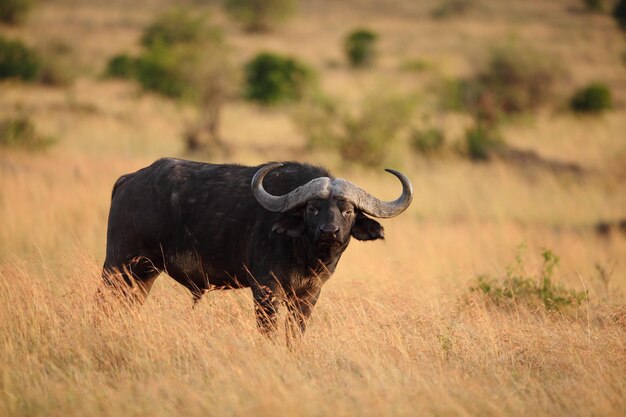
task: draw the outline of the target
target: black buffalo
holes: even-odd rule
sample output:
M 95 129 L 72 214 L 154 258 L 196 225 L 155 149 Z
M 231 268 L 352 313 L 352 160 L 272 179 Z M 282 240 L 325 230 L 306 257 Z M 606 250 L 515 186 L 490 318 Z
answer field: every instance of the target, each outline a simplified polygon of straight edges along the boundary
M 157 276 L 163 271 L 190 290 L 196 301 L 208 290 L 250 287 L 254 298 L 258 325 L 262 331 L 269 332 L 275 327 L 277 308 L 282 300 L 289 308 L 289 323 L 303 331 L 323 285 L 335 270 L 339 260 L 352 237 L 362 241 L 384 239 L 383 226 L 366 215 L 381 218 L 394 217 L 406 209 L 412 201 L 412 187 L 407 177 L 395 170 L 387 170 L 399 179 L 403 188 L 402 195 L 393 202 L 382 202 L 348 181 L 335 178 L 324 168 L 294 162 L 274 163 L 253 167 L 234 165 L 219 165 L 165 158 L 133 173 L 122 176 L 114 185 L 108 223 L 106 255 L 103 271 L 104 288 L 116 288 L 140 303 L 144 300 Z

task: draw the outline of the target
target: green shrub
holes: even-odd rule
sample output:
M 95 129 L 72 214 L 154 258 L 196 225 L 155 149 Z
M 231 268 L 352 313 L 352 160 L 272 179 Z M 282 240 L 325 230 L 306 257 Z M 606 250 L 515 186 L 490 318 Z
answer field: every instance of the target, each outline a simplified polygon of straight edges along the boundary
M 375 47 L 375 43 L 378 37 L 374 32 L 366 29 L 357 29 L 348 34 L 344 42 L 344 49 L 349 62 L 354 67 L 363 67 L 370 66 L 374 61 L 376 54 Z
M 189 9 L 181 8 L 175 8 L 167 11 L 158 16 L 144 31 L 141 40 L 142 45 L 147 48 L 151 48 L 157 45 L 162 46 L 171 46 L 182 44 L 199 43 L 213 36 L 219 36 L 217 31 L 211 29 L 207 23 L 207 16 L 203 14 L 198 14 Z
M 256 32 L 268 31 L 278 24 L 284 21 L 294 13 L 297 4 L 297 0 L 224 0 L 224 5 L 228 13 L 235 19 L 242 23 L 247 31 Z
M 339 152 L 344 160 L 367 166 L 376 167 L 383 163 L 400 131 L 407 127 L 413 111 L 413 101 L 405 97 L 389 96 L 373 96 L 366 99 L 360 110 L 357 114 L 346 114 L 344 118 L 345 135 L 339 140 Z
M 435 128 L 428 128 L 426 129 L 415 129 L 411 132 L 410 143 L 413 148 L 420 153 L 425 154 L 430 154 L 441 151 L 445 143 L 445 138 L 442 130 Z
M 39 75 L 41 67 L 40 59 L 37 53 L 33 50 L 27 47 L 19 41 L 15 40 L 11 40 L 0 37 L 0 79 L 15 78 L 21 79 L 27 81 L 32 81 L 37 79 Z
M 54 139 L 42 135 L 37 132 L 34 125 L 30 119 L 22 114 L 17 116 L 0 119 L 0 147 L 35 149 L 39 149 L 44 148 L 54 143 Z
M 313 72 L 309 67 L 293 58 L 270 53 L 261 53 L 245 65 L 246 97 L 264 104 L 272 104 L 300 99 L 313 81 Z
M 573 111 L 584 113 L 598 113 L 610 109 L 612 106 L 612 97 L 610 89 L 604 83 L 593 83 L 576 91 L 570 102 L 570 106 Z
M 326 97 L 317 96 L 304 102 L 294 116 L 295 123 L 305 135 L 309 147 L 335 151 L 339 153 L 343 160 L 375 168 L 384 162 L 393 146 L 394 142 L 402 131 L 409 126 L 415 103 L 410 98 L 394 96 L 376 96 L 366 97 L 357 111 L 351 111 L 348 107 Z
M 181 71 L 181 64 L 185 62 L 182 58 L 181 54 L 178 49 L 171 48 L 161 45 L 155 45 L 143 53 L 137 61 L 137 79 L 141 85 L 146 90 L 153 91 L 172 98 L 182 98 L 189 88 L 182 76 Z
M 542 254 L 543 262 L 542 267 L 537 275 L 528 274 L 524 271 L 522 258 L 523 252 L 518 253 L 515 263 L 509 266 L 504 277 L 500 279 L 496 279 L 490 276 L 484 275 L 477 277 L 475 286 L 470 287 L 470 291 L 482 293 L 495 305 L 503 307 L 513 307 L 520 304 L 532 308 L 539 308 L 551 311 L 563 311 L 569 307 L 579 306 L 588 296 L 587 292 L 568 289 L 554 282 L 554 274 L 560 260 L 551 250 L 544 250 Z
M 622 30 L 626 30 L 626 0 L 618 0 L 613 10 L 613 16 Z
M 494 128 L 482 123 L 477 123 L 475 126 L 467 130 L 465 136 L 467 153 L 472 160 L 479 161 L 490 159 L 494 151 L 503 146 L 504 142 L 502 138 Z
M 105 75 L 112 78 L 131 79 L 136 77 L 138 72 L 138 59 L 130 56 L 126 54 L 119 54 L 112 57 L 108 62 L 107 67 L 105 71 Z
M 32 0 L 0 0 L 0 21 L 10 24 L 15 24 L 19 23 L 24 20 L 25 17 L 32 6 Z

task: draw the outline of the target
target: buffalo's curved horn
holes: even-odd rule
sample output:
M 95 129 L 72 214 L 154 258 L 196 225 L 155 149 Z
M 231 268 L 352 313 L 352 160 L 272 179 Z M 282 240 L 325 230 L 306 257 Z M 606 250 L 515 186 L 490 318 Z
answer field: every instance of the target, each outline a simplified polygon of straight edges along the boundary
M 403 173 L 390 169 L 385 170 L 396 176 L 402 184 L 403 192 L 398 199 L 388 202 L 380 200 L 345 179 L 331 179 L 327 177 L 316 178 L 286 194 L 281 196 L 275 196 L 268 193 L 264 188 L 262 184 L 264 177 L 271 171 L 284 165 L 280 163 L 272 163 L 263 167 L 256 172 L 251 183 L 252 190 L 257 201 L 267 210 L 275 212 L 284 212 L 303 205 L 308 201 L 315 198 L 325 199 L 334 196 L 345 199 L 367 214 L 379 218 L 390 218 L 399 215 L 410 205 L 413 195 L 413 189 L 409 179 Z
M 333 179 L 332 190 L 333 195 L 337 195 L 342 197 L 353 204 L 359 209 L 365 213 L 378 218 L 391 218 L 400 214 L 410 206 L 413 196 L 413 187 L 408 177 L 398 171 L 391 169 L 384 170 L 396 176 L 401 182 L 403 189 L 401 196 L 393 201 L 382 201 L 350 182 L 342 179 Z
M 281 196 L 275 196 L 268 193 L 264 188 L 262 183 L 265 176 L 271 171 L 284 165 L 281 163 L 272 163 L 263 167 L 256 172 L 252 180 L 251 185 L 252 190 L 255 197 L 260 204 L 269 211 L 278 212 L 284 212 L 296 207 L 304 205 L 308 201 L 315 198 L 327 198 L 330 196 L 331 184 L 331 179 L 327 177 L 316 178 L 286 194 Z

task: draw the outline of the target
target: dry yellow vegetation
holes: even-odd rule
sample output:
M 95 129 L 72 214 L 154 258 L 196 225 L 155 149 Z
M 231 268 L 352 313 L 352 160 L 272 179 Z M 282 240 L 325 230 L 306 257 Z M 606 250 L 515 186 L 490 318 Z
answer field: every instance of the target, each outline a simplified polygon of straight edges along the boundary
M 411 177 L 415 190 L 414 204 L 400 217 L 385 222 L 386 242 L 352 243 L 323 292 L 304 339 L 290 351 L 282 340 L 268 341 L 256 331 L 251 297 L 247 290 L 210 293 L 192 310 L 190 295 L 170 278 L 159 277 L 144 308 L 102 319 L 92 304 L 104 256 L 106 223 L 112 185 L 119 175 L 138 169 L 161 156 L 185 156 L 181 135 L 194 110 L 142 92 L 132 83 L 100 79 L 108 58 L 117 53 L 136 50 L 142 27 L 171 1 L 39 1 L 23 27 L 0 27 L 0 32 L 41 46 L 53 38 L 71 45 L 79 76 L 71 86 L 56 88 L 5 82 L 0 84 L 0 116 L 19 108 L 30 115 L 40 130 L 59 139 L 56 145 L 43 152 L 0 149 L 0 416 L 419 416 L 625 416 L 626 406 L 626 236 L 615 228 L 608 238 L 595 233 L 596 222 L 626 220 L 626 75 L 621 59 L 626 43 L 608 14 L 584 14 L 575 0 L 513 2 L 478 0 L 461 16 L 435 20 L 430 11 L 441 2 L 403 0 L 305 1 L 297 15 L 277 31 L 260 35 L 245 34 L 211 2 L 188 2 L 211 10 L 213 19 L 224 28 L 238 64 L 262 49 L 286 52 L 304 59 L 317 69 L 325 90 L 353 101 L 377 89 L 422 93 L 425 104 L 434 77 L 468 75 L 492 43 L 507 37 L 521 38 L 555 56 L 569 68 L 563 89 L 600 79 L 612 87 L 617 108 L 597 118 L 580 118 L 556 109 L 505 126 L 507 141 L 553 159 L 575 162 L 589 169 L 585 176 L 494 162 L 478 165 L 452 155 L 431 161 L 411 154 L 407 143 L 398 143 L 390 162 Z M 335 155 L 305 151 L 303 135 L 294 127 L 287 108 L 263 109 L 236 99 L 224 108 L 223 136 L 233 149 L 229 156 L 204 157 L 207 161 L 255 164 L 270 160 L 293 159 L 321 163 L 384 199 L 397 195 L 396 182 L 383 172 L 344 165 Z M 469 289 L 478 274 L 504 275 L 521 242 L 529 248 L 525 269 L 539 271 L 541 248 L 551 248 L 561 259 L 555 280 L 568 288 L 590 291 L 588 300 L 562 314 L 517 304 L 503 310 Z M 341 39 L 357 25 L 368 25 L 381 35 L 381 56 L 377 68 L 355 74 L 342 62 Z M 444 114 L 436 119 L 451 136 L 459 138 L 468 122 L 463 115 Z M 398 69 L 410 59 L 424 59 L 433 67 L 415 74 Z

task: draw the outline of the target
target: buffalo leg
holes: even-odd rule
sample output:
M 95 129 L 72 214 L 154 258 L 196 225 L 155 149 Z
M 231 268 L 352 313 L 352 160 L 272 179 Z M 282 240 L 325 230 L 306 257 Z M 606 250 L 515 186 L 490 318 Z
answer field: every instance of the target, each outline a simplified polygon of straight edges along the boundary
M 288 308 L 288 313 L 286 323 L 287 344 L 290 345 L 292 340 L 300 337 L 305 332 L 308 318 L 309 318 L 320 294 L 321 288 L 301 296 L 293 296 L 288 299 L 286 303 Z
M 97 293 L 98 302 L 104 303 L 105 293 L 113 294 L 120 301 L 129 305 L 141 305 L 147 297 L 154 282 L 161 271 L 151 262 L 146 258 L 140 258 L 132 261 L 119 268 L 108 267 L 106 262 L 103 269 L 102 276 L 102 284 Z
M 252 289 L 254 298 L 256 319 L 259 330 L 264 334 L 269 335 L 273 334 L 276 329 L 277 312 L 278 310 L 279 300 L 276 286 L 260 285 L 255 285 Z

